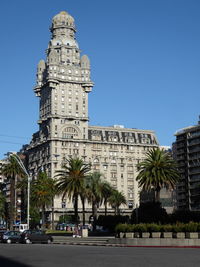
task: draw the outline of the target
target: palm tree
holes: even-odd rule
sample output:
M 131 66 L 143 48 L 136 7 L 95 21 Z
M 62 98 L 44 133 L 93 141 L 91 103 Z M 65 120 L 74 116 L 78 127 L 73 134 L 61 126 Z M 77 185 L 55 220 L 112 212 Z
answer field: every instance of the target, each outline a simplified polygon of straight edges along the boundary
M 109 198 L 110 197 L 111 197 L 113 191 L 113 187 L 106 181 L 103 181 L 101 185 L 102 196 L 105 208 L 105 216 L 107 216 L 107 206 Z
M 117 191 L 119 190 L 113 189 L 112 192 L 111 196 L 108 199 L 109 204 L 113 207 L 115 211 L 115 215 L 120 215 L 120 211 L 119 207 L 124 204 L 125 206 L 126 204 L 126 199 L 122 192 Z
M 12 231 L 13 229 L 13 224 L 15 219 L 15 215 L 16 209 L 15 211 L 16 203 L 15 195 L 16 185 L 16 181 L 18 177 L 24 177 L 25 175 L 24 170 L 22 169 L 14 156 L 10 156 L 8 159 L 8 163 L 2 166 L 0 171 L 2 175 L 6 177 L 10 183 L 10 196 L 9 215 L 9 227 Z
M 37 208 L 41 209 L 42 213 L 42 229 L 46 228 L 45 227 L 46 219 L 45 221 L 45 216 L 46 208 L 52 205 L 52 201 L 54 196 L 55 196 L 55 183 L 53 179 L 48 177 L 46 173 L 44 172 L 40 172 L 37 179 L 33 181 L 31 189 L 31 197 L 32 205 L 36 206 Z
M 84 226 L 85 224 L 85 201 L 88 199 L 89 195 L 89 191 L 87 187 L 86 189 L 86 184 L 84 183 L 82 190 L 80 194 L 80 196 L 82 204 L 82 222 Z
M 97 218 L 97 211 L 98 207 L 102 204 L 103 198 L 103 189 L 102 191 L 104 181 L 102 181 L 102 174 L 99 172 L 94 172 L 89 175 L 88 176 L 86 180 L 86 187 L 88 190 L 88 197 L 87 195 L 88 201 L 91 205 L 92 203 L 92 212 L 94 228 L 95 228 L 95 226 Z
M 70 158 L 65 161 L 67 162 L 63 164 L 62 168 L 63 169 L 56 172 L 57 173 L 56 177 L 57 179 L 56 186 L 59 194 L 62 194 L 62 199 L 64 199 L 66 195 L 72 200 L 74 201 L 75 220 L 77 224 L 78 222 L 78 197 L 81 196 L 82 191 L 83 193 L 84 185 L 84 181 L 86 176 L 90 170 L 92 165 L 84 163 L 82 159 L 78 158 Z
M 168 187 L 174 188 L 174 187 L 177 182 L 179 178 L 179 174 L 176 163 L 173 159 L 169 153 L 164 151 L 159 148 L 155 148 L 151 150 L 146 153 L 147 158 L 146 159 L 138 164 L 138 167 L 139 173 L 136 179 L 139 183 L 139 187 L 142 187 L 142 190 L 149 191 L 153 189 L 155 192 L 155 198 L 156 202 L 160 202 L 160 191 L 162 187 L 170 188 Z

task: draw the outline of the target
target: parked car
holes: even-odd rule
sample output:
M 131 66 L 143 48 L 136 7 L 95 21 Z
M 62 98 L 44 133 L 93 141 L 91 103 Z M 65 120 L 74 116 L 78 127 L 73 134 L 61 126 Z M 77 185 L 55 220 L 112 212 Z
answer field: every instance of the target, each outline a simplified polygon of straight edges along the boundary
M 53 240 L 52 236 L 45 234 L 45 232 L 40 230 L 25 230 L 21 235 L 20 242 L 23 243 L 29 244 L 32 243 L 46 243 L 50 244 Z
M 4 229 L 0 229 L 0 241 L 2 244 L 3 240 L 3 234 L 8 230 Z
M 20 241 L 20 232 L 18 231 L 5 231 L 7 232 L 3 233 L 2 240 L 3 243 L 9 243 L 7 244 L 14 243 L 19 243 Z

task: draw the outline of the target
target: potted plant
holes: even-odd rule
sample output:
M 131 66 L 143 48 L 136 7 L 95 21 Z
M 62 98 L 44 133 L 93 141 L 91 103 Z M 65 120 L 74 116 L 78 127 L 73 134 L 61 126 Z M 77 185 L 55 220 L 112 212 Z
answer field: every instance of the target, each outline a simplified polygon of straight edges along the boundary
M 126 238 L 133 238 L 134 236 L 134 225 L 128 224 L 126 226 Z
M 115 228 L 115 232 L 116 232 L 118 237 L 123 238 L 127 237 L 126 236 L 127 226 L 127 224 L 118 224 Z
M 157 224 L 151 223 L 153 224 L 149 224 L 148 223 L 147 228 L 150 233 L 150 237 L 153 238 L 160 238 L 161 235 L 160 230 L 160 226 Z
M 136 238 L 140 238 L 141 236 L 141 229 L 140 224 L 135 224 L 133 227 L 134 237 Z
M 172 238 L 172 225 L 168 224 L 164 225 L 162 225 L 160 231 L 161 229 L 161 237 L 164 238 Z
M 176 224 L 172 226 L 173 238 L 178 238 L 182 239 L 185 238 L 184 225 L 182 224 Z
M 138 230 L 139 232 L 141 237 L 144 238 L 149 238 L 150 235 L 147 229 L 147 228 L 146 224 L 138 224 Z
M 185 237 L 187 238 L 194 239 L 198 239 L 198 233 L 197 231 L 198 227 L 198 223 L 191 222 L 187 224 L 185 224 Z

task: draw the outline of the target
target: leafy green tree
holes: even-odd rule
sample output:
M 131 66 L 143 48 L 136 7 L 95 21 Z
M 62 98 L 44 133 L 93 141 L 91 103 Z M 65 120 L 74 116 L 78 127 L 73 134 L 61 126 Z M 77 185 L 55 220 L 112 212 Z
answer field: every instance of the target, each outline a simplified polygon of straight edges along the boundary
M 112 192 L 111 196 L 108 199 L 109 204 L 113 207 L 115 211 L 115 215 L 120 215 L 120 206 L 122 205 L 126 205 L 126 199 L 123 193 L 118 191 L 119 190 L 113 189 Z
M 13 227 L 13 225 L 15 218 L 15 212 L 16 214 L 15 207 L 16 203 L 15 197 L 16 183 L 18 178 L 20 177 L 24 177 L 25 175 L 25 174 L 23 170 L 20 166 L 15 157 L 11 155 L 8 159 L 8 164 L 7 162 L 4 166 L 3 164 L 0 171 L 1 173 L 1 174 L 7 178 L 10 184 L 10 195 L 9 214 L 9 227 L 12 231 Z
M 155 148 L 147 152 L 146 156 L 147 156 L 145 160 L 139 163 L 138 166 L 139 173 L 136 179 L 139 183 L 139 187 L 142 187 L 142 190 L 149 191 L 153 189 L 154 189 L 155 193 L 155 198 L 156 202 L 160 202 L 160 191 L 162 187 L 170 188 L 168 187 L 174 188 L 174 187 L 177 182 L 179 178 L 179 174 L 176 163 L 173 159 L 169 153 L 164 151 L 159 148 Z
M 161 207 L 161 203 L 159 202 L 147 202 L 145 203 L 141 203 L 139 207 L 133 210 L 131 218 L 132 223 L 168 223 L 169 221 L 169 217 L 165 209 Z
M 78 223 L 78 199 L 81 195 L 84 189 L 84 180 L 91 168 L 90 164 L 86 164 L 82 159 L 78 158 L 70 158 L 66 160 L 66 161 L 63 165 L 61 170 L 57 171 L 56 177 L 57 179 L 56 186 L 59 194 L 62 194 L 62 200 L 64 199 L 66 195 L 74 202 L 74 206 L 75 216 L 76 223 Z
M 56 190 L 55 189 L 55 181 L 47 176 L 46 172 L 41 172 L 38 174 L 38 178 L 32 182 L 31 191 L 31 206 L 33 206 L 33 205 L 40 209 L 41 209 L 42 215 L 42 226 L 43 230 L 45 228 L 46 220 L 45 214 L 46 210 L 46 208 L 52 206 L 53 203 L 52 202 L 55 195 Z

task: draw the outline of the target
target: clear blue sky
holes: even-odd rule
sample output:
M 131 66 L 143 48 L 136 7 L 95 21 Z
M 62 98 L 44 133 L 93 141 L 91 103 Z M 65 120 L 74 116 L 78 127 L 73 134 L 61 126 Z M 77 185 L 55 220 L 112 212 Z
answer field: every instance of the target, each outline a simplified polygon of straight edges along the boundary
M 126 0 L 122 1 L 114 0 L 78 0 L 74 1 L 58 0 L 33 0 L 1 0 L 0 33 L 1 44 L 0 55 L 1 90 L 0 107 L 1 121 L 0 140 L 0 159 L 7 151 L 18 151 L 22 145 L 29 142 L 33 133 L 38 130 L 37 122 L 38 118 L 38 101 L 32 89 L 35 84 L 36 67 L 39 60 L 45 57 L 45 53 L 50 37 L 49 27 L 53 16 L 62 10 L 66 10 L 74 17 L 77 28 L 77 39 L 83 53 L 90 57 L 92 78 L 96 84 L 89 98 L 89 106 L 90 124 L 108 126 L 116 124 L 121 124 L 128 128 L 150 129 L 155 131 L 161 145 L 170 145 L 176 139 L 173 135 L 176 130 L 197 123 L 199 114 L 200 80 L 200 0 Z

